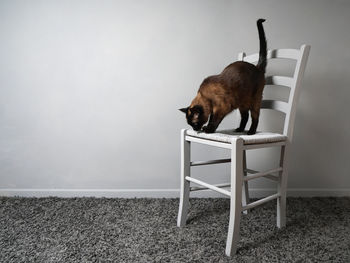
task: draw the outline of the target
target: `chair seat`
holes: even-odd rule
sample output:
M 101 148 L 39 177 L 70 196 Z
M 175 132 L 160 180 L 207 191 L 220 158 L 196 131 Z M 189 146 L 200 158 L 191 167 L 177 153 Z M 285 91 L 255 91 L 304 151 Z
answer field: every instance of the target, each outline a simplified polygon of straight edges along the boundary
M 185 131 L 187 135 L 199 138 L 215 141 L 227 143 L 231 143 L 232 139 L 236 137 L 240 137 L 244 140 L 244 144 L 255 144 L 270 143 L 286 141 L 287 140 L 287 136 L 278 133 L 266 132 L 257 132 L 253 135 L 248 135 L 245 133 L 240 133 L 233 130 L 223 130 L 214 132 L 210 134 L 202 132 L 198 132 L 191 129 Z

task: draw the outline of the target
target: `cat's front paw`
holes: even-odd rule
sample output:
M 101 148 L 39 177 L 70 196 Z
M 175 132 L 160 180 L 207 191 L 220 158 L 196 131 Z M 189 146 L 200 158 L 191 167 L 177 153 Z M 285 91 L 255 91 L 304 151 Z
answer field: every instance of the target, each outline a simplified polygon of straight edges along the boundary
M 213 128 L 209 126 L 205 126 L 201 129 L 206 133 L 214 133 L 215 132 L 215 128 Z

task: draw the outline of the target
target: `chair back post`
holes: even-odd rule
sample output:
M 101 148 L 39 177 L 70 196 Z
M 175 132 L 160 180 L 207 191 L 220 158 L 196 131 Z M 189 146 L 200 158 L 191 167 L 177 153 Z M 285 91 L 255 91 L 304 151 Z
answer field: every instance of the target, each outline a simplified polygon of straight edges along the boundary
M 288 137 L 289 142 L 291 143 L 294 129 L 294 124 L 296 112 L 296 107 L 299 96 L 300 95 L 301 85 L 309 54 L 310 50 L 310 45 L 303 44 L 300 49 L 279 49 L 269 50 L 267 54 L 268 59 L 280 58 L 289 59 L 295 59 L 297 62 L 294 71 L 293 77 L 273 76 L 266 76 L 266 85 L 272 84 L 273 85 L 279 85 L 286 86 L 290 88 L 290 92 L 288 102 L 285 102 L 277 100 L 263 100 L 261 107 L 263 109 L 273 109 L 284 113 L 285 115 L 283 134 Z M 259 57 L 258 53 L 246 56 L 244 52 L 238 53 L 238 60 L 253 63 L 257 61 Z
M 286 113 L 284 125 L 284 129 L 283 134 L 287 136 L 290 143 L 292 140 L 294 128 L 297 101 L 298 101 L 300 95 L 301 85 L 305 70 L 310 50 L 310 45 L 303 44 L 300 49 L 300 56 L 297 61 L 293 77 L 294 82 L 291 89 L 288 102 L 289 108 Z

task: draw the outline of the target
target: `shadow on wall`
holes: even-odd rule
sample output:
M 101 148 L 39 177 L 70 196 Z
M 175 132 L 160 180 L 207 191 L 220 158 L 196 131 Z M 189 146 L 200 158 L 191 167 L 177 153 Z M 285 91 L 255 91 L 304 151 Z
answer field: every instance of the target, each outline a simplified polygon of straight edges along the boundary
M 343 146 L 350 145 L 350 140 L 347 132 L 350 128 L 350 124 L 347 120 L 347 110 L 349 94 L 349 87 L 346 87 L 338 81 L 348 75 L 345 71 L 341 72 L 337 71 L 330 74 L 326 74 L 316 73 L 315 71 L 307 70 L 298 104 L 298 108 L 294 133 L 293 150 L 291 165 L 291 175 L 290 179 L 291 187 L 311 187 L 314 183 L 316 179 L 320 185 L 326 185 L 330 188 L 338 186 L 342 180 L 346 186 L 345 176 L 347 173 L 345 164 L 348 163 L 349 149 Z M 336 166 L 338 173 L 334 172 Z M 314 66 L 310 62 L 309 67 Z M 339 113 L 339 109 L 345 110 Z M 298 185 L 294 185 L 297 181 Z

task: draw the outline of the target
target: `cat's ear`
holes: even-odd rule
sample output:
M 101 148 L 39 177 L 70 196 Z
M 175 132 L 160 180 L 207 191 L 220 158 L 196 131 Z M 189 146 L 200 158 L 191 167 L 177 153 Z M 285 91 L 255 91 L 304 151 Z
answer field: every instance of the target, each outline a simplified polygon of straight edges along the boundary
M 187 108 L 184 108 L 178 109 L 182 112 L 187 113 L 188 109 L 188 106 Z

